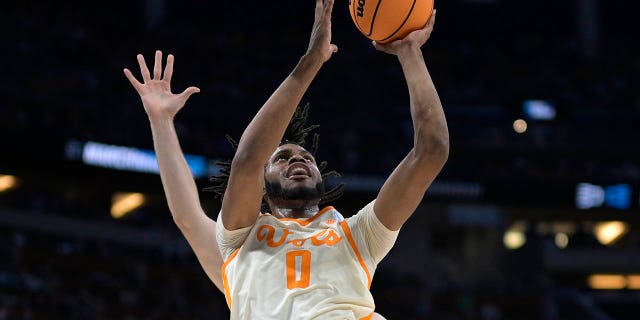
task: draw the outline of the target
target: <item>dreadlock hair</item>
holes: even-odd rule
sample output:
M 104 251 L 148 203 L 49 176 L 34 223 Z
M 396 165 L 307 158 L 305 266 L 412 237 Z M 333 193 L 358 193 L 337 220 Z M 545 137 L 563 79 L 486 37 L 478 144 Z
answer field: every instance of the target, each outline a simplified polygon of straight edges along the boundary
M 319 127 L 319 125 L 312 125 L 305 127 L 308 117 L 310 106 L 308 102 L 304 107 L 296 109 L 292 118 L 285 131 L 280 145 L 287 144 L 295 144 L 304 147 L 306 143 L 306 138 L 311 131 Z M 204 188 L 203 191 L 214 192 L 214 198 L 222 199 L 226 190 L 231 170 L 231 159 L 224 161 L 217 161 L 215 164 L 220 168 L 220 173 L 209 178 L 211 186 Z M 336 186 L 322 195 L 319 205 L 322 205 L 338 199 L 343 195 L 345 184 L 341 183 Z M 327 161 L 323 161 L 317 165 L 321 175 L 322 179 L 325 184 L 328 178 L 336 177 L 340 177 L 340 174 L 334 170 L 326 171 L 327 165 Z M 315 156 L 318 148 L 319 137 L 319 133 L 314 133 L 313 136 L 312 146 L 309 152 Z M 235 152 L 238 146 L 238 142 L 229 135 L 225 134 L 226 138 Z M 269 208 L 267 204 L 263 199 L 261 207 L 262 212 L 268 212 Z

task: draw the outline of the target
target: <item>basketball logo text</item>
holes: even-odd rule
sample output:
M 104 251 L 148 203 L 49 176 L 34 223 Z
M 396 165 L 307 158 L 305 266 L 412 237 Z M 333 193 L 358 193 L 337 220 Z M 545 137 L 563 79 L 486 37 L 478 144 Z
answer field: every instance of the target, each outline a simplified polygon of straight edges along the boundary
M 357 16 L 362 17 L 363 17 L 364 13 L 364 10 L 365 0 L 358 0 L 357 11 Z

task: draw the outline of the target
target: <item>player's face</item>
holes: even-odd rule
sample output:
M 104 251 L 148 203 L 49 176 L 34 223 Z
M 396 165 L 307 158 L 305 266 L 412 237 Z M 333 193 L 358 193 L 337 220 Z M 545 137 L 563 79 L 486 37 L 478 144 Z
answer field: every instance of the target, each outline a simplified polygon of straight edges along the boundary
M 320 199 L 324 193 L 324 187 L 321 176 L 313 155 L 302 147 L 294 144 L 285 144 L 278 147 L 271 157 L 265 167 L 265 187 L 267 196 L 271 198 L 281 198 L 287 200 L 309 200 Z

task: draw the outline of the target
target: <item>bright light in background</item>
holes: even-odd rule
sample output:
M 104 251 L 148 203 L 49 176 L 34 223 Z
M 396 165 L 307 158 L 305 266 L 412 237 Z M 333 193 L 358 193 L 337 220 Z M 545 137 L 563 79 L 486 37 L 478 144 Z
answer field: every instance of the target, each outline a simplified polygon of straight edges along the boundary
M 619 290 L 625 288 L 627 285 L 627 280 L 624 275 L 608 274 L 594 274 L 589 276 L 587 281 L 589 286 L 591 289 L 608 290 Z
M 526 237 L 525 233 L 526 227 L 526 223 L 522 222 L 516 222 L 510 226 L 508 230 L 504 233 L 503 238 L 503 243 L 505 247 L 511 250 L 517 249 L 523 246 L 526 242 Z
M 530 119 L 537 120 L 555 120 L 557 112 L 554 104 L 547 100 L 531 99 L 533 100 L 525 100 L 523 103 L 523 112 L 525 117 Z
M 635 274 L 633 275 L 628 275 L 627 278 L 627 288 L 630 289 L 636 290 L 640 289 L 640 275 Z
M 144 204 L 145 200 L 145 196 L 140 193 L 117 193 L 113 195 L 112 199 L 111 214 L 113 218 L 118 219 L 123 217 L 132 211 L 138 208 Z
M 521 134 L 527 131 L 527 123 L 525 120 L 521 119 L 518 119 L 513 122 L 513 127 L 514 131 Z
M 526 242 L 526 237 L 524 233 L 519 231 L 506 231 L 503 237 L 503 242 L 506 248 L 513 250 L 517 249 L 523 246 Z
M 622 290 L 620 289 L 636 290 L 640 289 L 640 275 L 636 274 L 623 275 L 621 274 L 593 274 L 588 277 L 587 282 L 591 289 L 606 290 Z
M 6 192 L 11 190 L 17 187 L 18 183 L 18 179 L 14 176 L 10 175 L 0 175 L 0 193 Z
M 632 203 L 632 185 L 621 183 L 616 185 L 602 186 L 589 183 L 578 183 L 576 190 L 575 203 L 577 208 L 582 209 L 588 209 L 597 207 L 606 206 L 622 210 L 626 210 L 630 208 Z
M 580 209 L 586 209 L 603 206 L 605 200 L 605 192 L 603 187 L 601 186 L 588 183 L 579 183 L 576 188 L 576 192 L 575 201 L 576 207 Z
M 626 223 L 619 221 L 611 221 L 609 222 L 600 222 L 595 225 L 593 230 L 596 237 L 599 242 L 604 245 L 612 245 L 619 239 L 628 232 L 629 227 Z
M 554 238 L 554 241 L 557 247 L 561 249 L 565 249 L 568 246 L 569 242 L 569 238 L 567 234 L 562 232 L 560 232 L 556 234 Z
M 150 149 L 140 149 L 131 147 L 105 144 L 91 141 L 85 142 L 70 140 L 65 147 L 65 155 L 68 160 L 82 160 L 85 164 L 117 170 L 123 170 L 139 172 L 159 174 L 159 170 L 155 151 Z M 199 155 L 185 154 L 184 157 L 192 173 L 195 178 L 201 178 L 217 174 L 219 169 L 215 164 L 216 159 L 209 159 Z

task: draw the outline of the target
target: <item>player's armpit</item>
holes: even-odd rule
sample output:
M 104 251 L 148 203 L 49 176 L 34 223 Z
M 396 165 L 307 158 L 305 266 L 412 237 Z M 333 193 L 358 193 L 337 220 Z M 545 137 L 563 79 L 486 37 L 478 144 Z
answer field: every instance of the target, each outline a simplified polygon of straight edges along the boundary
M 180 230 L 194 252 L 202 268 L 210 279 L 221 292 L 223 292 L 223 284 L 221 276 L 221 268 L 223 261 L 216 238 L 216 222 L 207 217 L 199 221 L 201 222 L 188 228 L 180 227 Z
M 374 208 L 376 200 L 369 203 L 356 214 L 346 219 L 349 226 L 355 239 L 366 246 L 366 251 L 374 264 L 378 264 L 388 253 L 394 245 L 398 235 L 398 230 L 391 230 L 384 225 L 379 219 L 376 214 Z
M 224 225 L 222 214 L 220 214 L 216 223 L 215 234 L 217 246 L 220 253 L 222 257 L 222 261 L 221 265 L 227 259 L 239 248 L 243 245 L 253 226 L 253 225 L 234 230 L 228 230 Z

